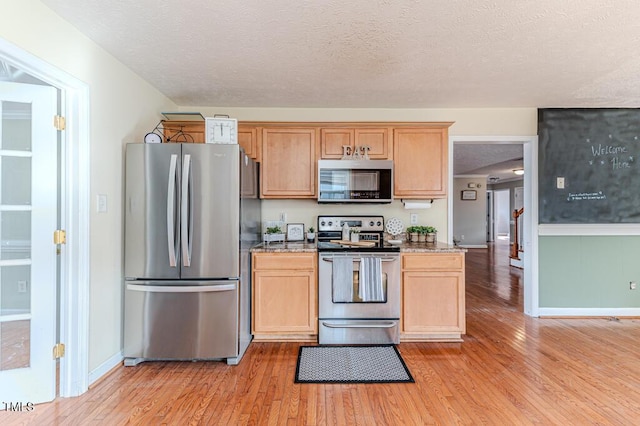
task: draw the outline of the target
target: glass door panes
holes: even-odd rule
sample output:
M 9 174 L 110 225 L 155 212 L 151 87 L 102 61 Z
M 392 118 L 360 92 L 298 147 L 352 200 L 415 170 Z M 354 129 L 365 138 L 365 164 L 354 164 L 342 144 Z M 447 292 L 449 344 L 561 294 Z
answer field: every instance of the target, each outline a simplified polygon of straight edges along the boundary
M 32 117 L 31 104 L 27 103 L 2 101 L 0 105 L 1 118 L 0 123 L 1 140 L 0 151 L 0 370 L 7 370 L 30 367 L 31 306 L 31 275 L 32 253 L 31 247 L 32 199 Z

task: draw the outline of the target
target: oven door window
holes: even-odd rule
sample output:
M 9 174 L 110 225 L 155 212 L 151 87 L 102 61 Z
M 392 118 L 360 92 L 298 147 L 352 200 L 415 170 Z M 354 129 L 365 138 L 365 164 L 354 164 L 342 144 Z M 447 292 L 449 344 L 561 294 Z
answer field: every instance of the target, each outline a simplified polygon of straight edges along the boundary
M 364 288 L 365 283 L 361 289 L 360 277 L 360 262 L 357 261 L 353 263 L 352 279 L 348 282 L 338 279 L 332 278 L 332 303 L 387 303 L 387 275 L 384 271 L 381 273 L 380 288 L 378 291 L 379 297 L 372 297 L 368 298 L 365 294 L 371 294 L 371 292 L 367 293 Z M 365 299 L 362 298 L 363 292 Z

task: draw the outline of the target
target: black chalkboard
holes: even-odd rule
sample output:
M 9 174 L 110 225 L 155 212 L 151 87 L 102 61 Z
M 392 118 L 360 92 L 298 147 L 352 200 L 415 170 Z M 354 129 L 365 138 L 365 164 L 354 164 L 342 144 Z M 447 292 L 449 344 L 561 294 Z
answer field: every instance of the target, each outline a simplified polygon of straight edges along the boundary
M 539 109 L 538 114 L 539 156 L 539 223 L 640 223 L 640 124 L 640 109 L 616 109 Z M 564 178 L 564 189 L 558 188 L 558 178 Z

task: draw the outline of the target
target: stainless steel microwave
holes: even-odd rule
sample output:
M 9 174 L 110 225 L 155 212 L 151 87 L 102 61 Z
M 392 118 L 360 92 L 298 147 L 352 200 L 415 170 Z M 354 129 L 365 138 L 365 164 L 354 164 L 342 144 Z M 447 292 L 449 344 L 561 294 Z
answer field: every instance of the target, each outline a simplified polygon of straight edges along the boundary
M 390 203 L 393 198 L 393 161 L 389 160 L 318 160 L 318 203 Z

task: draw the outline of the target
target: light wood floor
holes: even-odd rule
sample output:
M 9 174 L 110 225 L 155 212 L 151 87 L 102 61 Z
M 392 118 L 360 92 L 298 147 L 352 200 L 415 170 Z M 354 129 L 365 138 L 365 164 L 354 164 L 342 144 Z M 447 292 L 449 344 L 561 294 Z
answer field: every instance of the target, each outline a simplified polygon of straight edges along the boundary
M 470 250 L 467 255 L 467 333 L 463 343 L 401 343 L 399 349 L 417 383 L 411 384 L 383 384 L 337 385 L 293 384 L 299 343 L 253 343 L 239 366 L 231 367 L 219 362 L 181 363 L 145 363 L 133 368 L 117 368 L 80 398 L 62 399 L 38 406 L 30 413 L 0 413 L 0 424 L 170 424 L 275 424 L 315 424 L 408 425 L 412 424 L 523 425 L 621 425 L 640 424 L 640 321 L 628 319 L 615 320 L 601 319 L 534 319 L 522 314 L 522 273 L 508 266 L 508 246 Z

